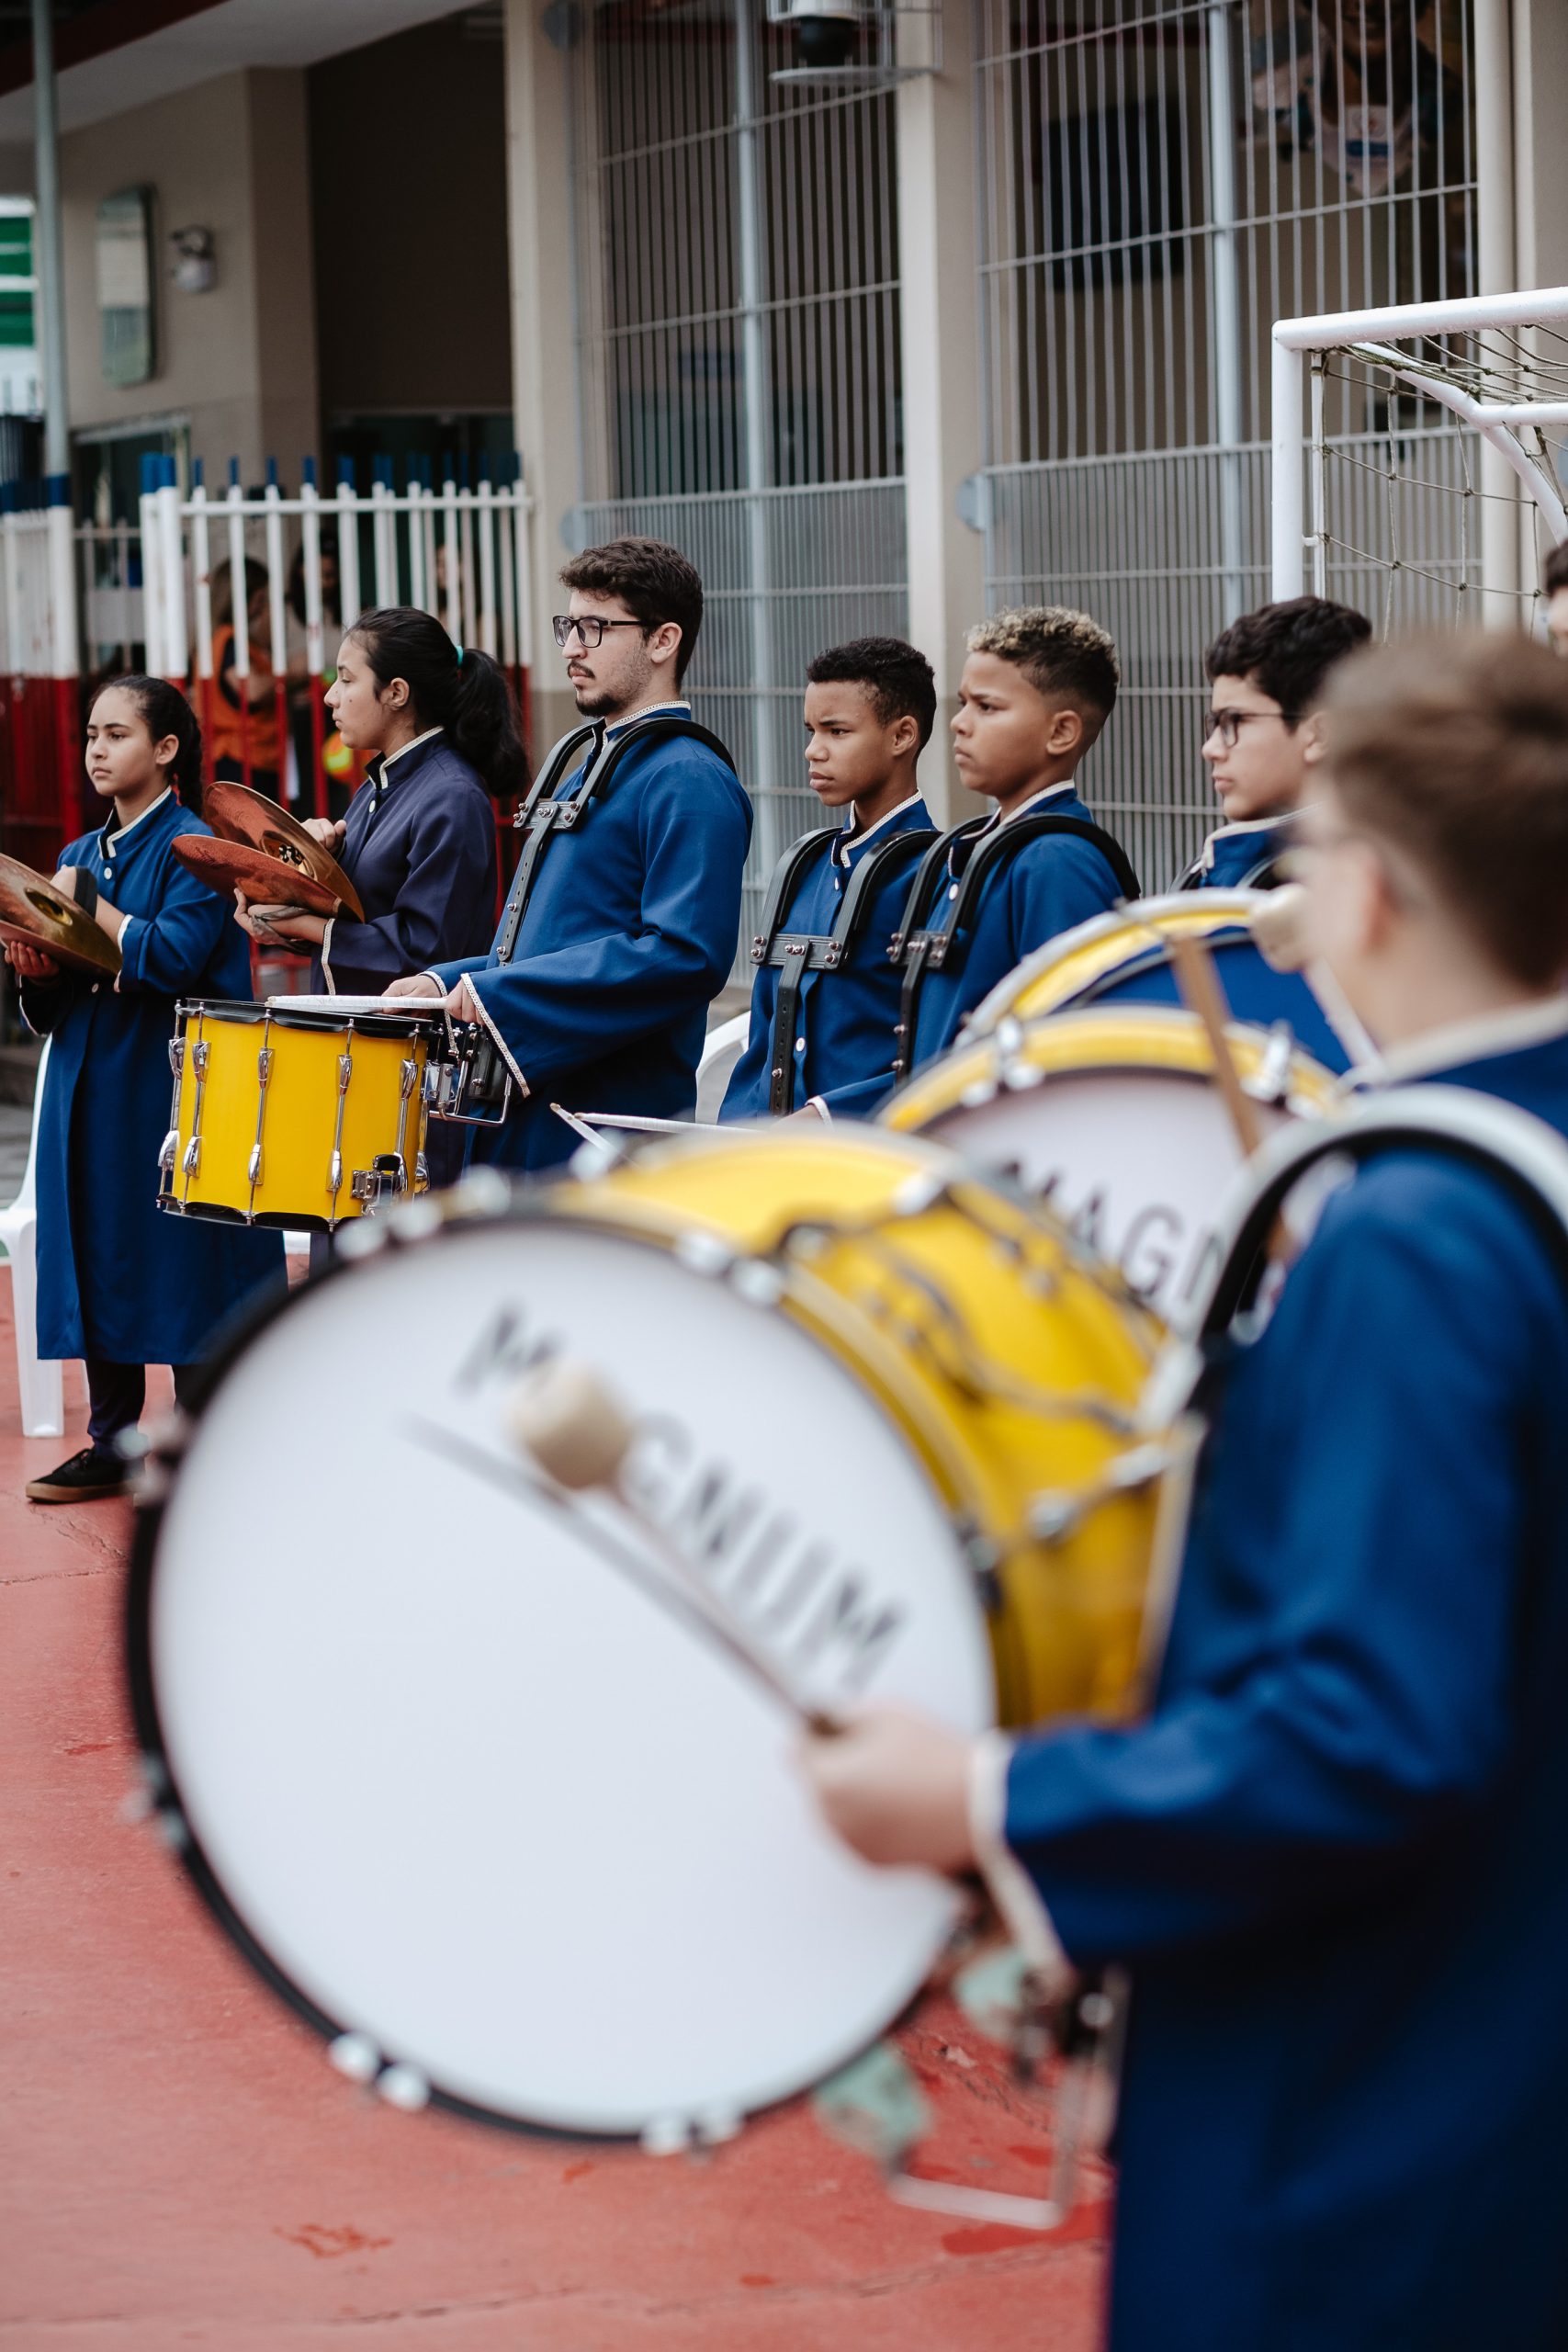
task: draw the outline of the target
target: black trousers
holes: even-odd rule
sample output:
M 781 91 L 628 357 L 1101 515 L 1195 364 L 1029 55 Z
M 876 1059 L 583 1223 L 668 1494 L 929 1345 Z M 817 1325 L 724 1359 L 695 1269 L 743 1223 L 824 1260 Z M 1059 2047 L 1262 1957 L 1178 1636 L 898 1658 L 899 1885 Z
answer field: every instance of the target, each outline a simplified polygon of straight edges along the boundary
M 110 1453 L 118 1435 L 138 1423 L 145 1400 L 145 1366 L 89 1358 L 85 1361 L 89 1396 L 89 1437 L 94 1451 Z M 187 1364 L 172 1368 L 176 1402 L 186 1403 L 196 1367 Z

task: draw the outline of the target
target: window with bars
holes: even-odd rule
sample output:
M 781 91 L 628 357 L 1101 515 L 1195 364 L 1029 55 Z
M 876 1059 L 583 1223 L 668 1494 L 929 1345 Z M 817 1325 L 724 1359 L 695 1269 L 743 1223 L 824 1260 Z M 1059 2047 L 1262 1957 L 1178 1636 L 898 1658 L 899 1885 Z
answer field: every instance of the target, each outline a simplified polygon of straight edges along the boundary
M 761 6 L 711 5 L 650 10 L 614 4 L 591 12 L 572 63 L 582 487 L 573 533 L 581 545 L 624 531 L 650 533 L 680 546 L 704 575 L 707 612 L 690 684 L 700 714 L 732 745 L 759 815 L 744 928 L 748 938 L 767 873 L 784 844 L 820 817 L 804 782 L 800 710 L 805 662 L 825 645 L 870 631 L 902 631 L 907 613 L 901 469 L 899 313 L 894 102 L 888 88 L 774 83 L 773 73 L 798 62 L 786 29 L 768 24 Z
M 1123 652 L 1124 694 L 1085 779 L 1150 880 L 1174 872 L 1214 817 L 1195 745 L 1202 648 L 1229 616 L 1267 596 L 1269 335 L 1276 317 L 1464 294 L 1474 288 L 1475 198 L 1469 0 L 977 0 L 976 131 L 983 161 L 980 221 L 986 577 L 988 602 L 1059 601 L 1084 605 L 1113 631 Z M 1329 431 L 1341 447 L 1386 445 L 1388 421 L 1361 378 L 1339 378 Z M 1434 563 L 1444 534 L 1462 526 L 1452 499 L 1436 492 L 1419 531 Z M 1435 426 L 1434 483 L 1464 464 L 1451 431 Z M 1349 596 L 1363 584 L 1348 560 L 1328 589 Z

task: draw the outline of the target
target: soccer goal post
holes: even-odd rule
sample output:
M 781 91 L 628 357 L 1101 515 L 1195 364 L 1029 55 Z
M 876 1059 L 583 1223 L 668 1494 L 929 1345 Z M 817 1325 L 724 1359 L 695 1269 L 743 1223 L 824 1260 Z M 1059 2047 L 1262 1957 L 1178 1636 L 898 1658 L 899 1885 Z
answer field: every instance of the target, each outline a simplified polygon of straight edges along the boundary
M 1568 536 L 1568 287 L 1282 320 L 1272 329 L 1271 594 L 1283 599 L 1310 591 L 1361 605 L 1382 629 L 1427 622 L 1532 620 L 1541 556 Z

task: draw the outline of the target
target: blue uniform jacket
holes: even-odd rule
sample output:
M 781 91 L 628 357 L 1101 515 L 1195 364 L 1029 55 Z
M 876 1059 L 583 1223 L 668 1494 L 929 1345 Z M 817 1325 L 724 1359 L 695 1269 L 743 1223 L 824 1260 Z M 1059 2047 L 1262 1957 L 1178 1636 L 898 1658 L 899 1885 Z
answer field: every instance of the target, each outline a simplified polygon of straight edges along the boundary
M 1238 930 L 1234 936 L 1218 935 L 1208 943 L 1217 978 L 1233 1018 L 1264 1027 L 1288 1022 L 1299 1046 L 1334 1074 L 1343 1074 L 1353 1057 L 1330 1022 L 1321 1003 L 1302 973 L 1274 971 L 1247 935 Z M 1179 1006 L 1184 1002 L 1173 967 L 1168 961 L 1094 988 L 1090 999 L 1095 1004 L 1142 1003 Z
M 665 739 L 635 747 L 578 828 L 556 834 L 544 850 L 511 964 L 498 965 L 494 952 L 431 967 L 447 989 L 469 977 L 490 1028 L 530 1091 L 500 1128 L 471 1128 L 473 1158 L 516 1169 L 544 1169 L 569 1158 L 579 1141 L 549 1105 L 678 1118 L 693 1113 L 708 1004 L 730 974 L 737 944 L 742 876 L 751 828 L 751 805 L 729 767 L 705 746 L 690 738 Z
M 834 1115 L 857 1115 L 874 1106 L 891 1086 L 899 1001 L 899 974 L 886 956 L 918 862 L 912 853 L 875 891 L 846 964 L 834 972 L 810 971 L 804 977 L 798 998 L 792 1111 L 818 1097 Z M 784 916 L 783 930 L 798 934 L 829 933 L 851 874 L 860 858 L 898 835 L 931 829 L 932 819 L 919 797 L 863 836 L 844 831 L 824 831 L 818 860 L 803 877 Z M 754 978 L 748 1042 L 730 1080 L 719 1114 L 721 1121 L 767 1117 L 778 971 L 765 967 Z
M 1204 1453 L 1170 1640 L 1151 1721 L 1132 1730 L 1070 1728 L 1023 1742 L 1009 1769 L 1005 1835 L 1031 1869 L 1072 1957 L 1132 1963 L 1111 2342 L 1116 2352 L 1556 2352 L 1568 2339 L 1568 2233 L 1562 2216 L 1562 2141 L 1568 2108 L 1568 1283 L 1531 1216 L 1494 1175 L 1421 1148 L 1382 1153 L 1331 1200 L 1263 1332 L 1229 1361 Z M 1568 1135 L 1568 1037 L 1441 1072 L 1526 1108 Z
M 1284 854 L 1288 842 L 1290 819 L 1280 818 L 1222 825 L 1208 836 L 1201 850 L 1173 883 L 1172 889 L 1262 888 L 1258 879 L 1259 868 Z
M 1121 898 L 1121 888 L 1105 858 L 1092 843 L 1063 834 L 1047 834 L 1033 840 L 989 875 L 978 901 L 968 944 L 959 944 L 941 970 L 928 970 L 919 995 L 909 1066 L 911 1070 L 945 1051 L 953 1041 L 964 1018 L 1019 962 L 1055 936 L 1111 910 Z M 1092 823 L 1092 812 L 1070 786 L 1030 805 L 1046 812 Z M 953 878 L 930 912 L 929 928 L 945 929 L 958 888 L 957 874 L 972 845 L 964 843 L 954 854 Z
M 179 996 L 250 1001 L 249 944 L 233 921 L 233 905 L 187 871 L 171 853 L 178 835 L 210 831 L 171 795 L 118 836 L 109 825 L 70 844 L 60 863 L 90 869 L 106 897 L 131 918 L 122 933 L 119 983 L 68 974 L 53 984 L 23 986 L 21 1003 L 31 1028 L 52 1038 L 39 1122 L 38 1150 L 38 1347 L 41 1358 L 93 1357 L 122 1363 L 189 1363 L 204 1354 L 216 1326 L 262 1283 L 285 1276 L 282 1235 L 174 1216 L 156 1207 L 159 1150 L 170 1124 L 173 1086 L 168 1050 Z
M 478 775 L 437 729 L 409 745 L 389 763 L 373 762 L 365 783 L 350 800 L 339 861 L 359 895 L 367 919 L 362 923 L 342 917 L 333 920 L 315 976 L 316 985 L 342 994 L 378 995 L 391 980 L 449 957 L 482 956 L 493 931 L 497 865 L 494 806 Z

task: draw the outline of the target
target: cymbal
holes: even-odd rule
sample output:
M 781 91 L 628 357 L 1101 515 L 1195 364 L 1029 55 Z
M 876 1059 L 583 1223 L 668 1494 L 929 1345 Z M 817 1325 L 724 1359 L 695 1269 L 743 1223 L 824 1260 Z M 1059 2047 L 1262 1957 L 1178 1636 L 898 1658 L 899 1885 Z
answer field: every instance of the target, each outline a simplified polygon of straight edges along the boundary
M 117 977 L 122 965 L 119 947 L 93 918 L 87 915 L 46 877 L 15 859 L 0 854 L 0 940 L 23 944 L 45 952 L 65 967 L 101 976 Z
M 204 788 L 202 813 L 215 833 L 227 842 L 250 843 L 276 863 L 296 870 L 291 876 L 278 877 L 255 895 L 243 884 L 247 896 L 259 895 L 265 902 L 308 904 L 312 910 L 332 914 L 342 910 L 362 922 L 365 910 L 351 881 L 329 852 L 295 818 L 270 798 L 242 785 L 216 779 Z M 301 871 L 330 890 L 333 902 L 323 906 L 317 898 L 304 899 L 297 883 Z
M 344 911 L 344 901 L 328 882 L 318 879 L 302 866 L 283 860 L 253 843 L 205 834 L 178 835 L 170 844 L 174 854 L 185 866 L 220 896 L 231 896 L 237 887 L 254 903 L 294 906 L 328 918 Z

